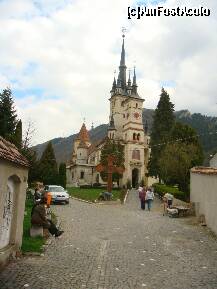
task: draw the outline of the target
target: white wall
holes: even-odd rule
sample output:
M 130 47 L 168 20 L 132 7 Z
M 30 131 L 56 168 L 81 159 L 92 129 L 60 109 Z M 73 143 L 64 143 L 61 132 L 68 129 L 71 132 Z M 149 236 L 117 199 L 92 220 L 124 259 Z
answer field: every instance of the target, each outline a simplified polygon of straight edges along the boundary
M 1 229 L 4 222 L 3 214 L 8 187 L 8 181 L 11 177 L 14 181 L 14 185 L 13 204 L 12 202 L 13 210 L 12 220 L 10 232 L 9 244 L 5 247 L 0 248 L 0 269 L 6 263 L 10 255 L 14 252 L 19 251 L 22 243 L 23 225 L 24 212 L 25 208 L 26 191 L 27 185 L 28 173 L 28 169 L 0 159 L 0 219 L 0 223 Z
M 213 231 L 217 234 L 217 175 L 212 174 L 212 175 L 196 173 L 191 172 L 191 177 L 190 186 L 191 192 L 190 194 L 191 202 L 194 202 L 196 207 L 196 214 L 197 216 L 201 215 L 205 215 L 206 222 L 208 226 Z

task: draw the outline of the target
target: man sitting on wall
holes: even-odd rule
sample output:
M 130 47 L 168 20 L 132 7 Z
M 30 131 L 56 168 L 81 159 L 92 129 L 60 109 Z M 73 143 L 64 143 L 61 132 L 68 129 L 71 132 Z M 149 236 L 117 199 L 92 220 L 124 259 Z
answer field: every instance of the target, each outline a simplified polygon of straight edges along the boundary
M 55 224 L 50 220 L 46 218 L 46 211 L 45 206 L 47 202 L 47 199 L 44 197 L 43 196 L 39 204 L 35 204 L 32 209 L 31 216 L 31 223 L 32 225 L 41 226 L 44 228 L 48 229 L 50 233 L 56 237 L 59 237 L 65 231 L 62 231 L 58 230 Z

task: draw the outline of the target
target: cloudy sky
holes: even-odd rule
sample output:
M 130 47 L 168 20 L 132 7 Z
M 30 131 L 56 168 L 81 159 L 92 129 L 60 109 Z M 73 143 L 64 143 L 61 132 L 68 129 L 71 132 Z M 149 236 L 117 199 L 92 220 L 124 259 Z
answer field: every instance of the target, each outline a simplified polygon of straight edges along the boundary
M 119 66 L 121 45 L 121 29 L 124 25 L 127 29 L 126 40 L 127 65 L 129 69 L 136 65 L 138 78 L 139 93 L 145 99 L 144 108 L 155 108 L 159 99 L 160 90 L 163 85 L 169 92 L 176 110 L 184 109 L 217 117 L 217 0 L 193 0 L 139 1 L 149 5 L 158 6 L 162 4 L 166 7 L 176 7 L 180 5 L 190 7 L 196 7 L 203 6 L 211 9 L 211 17 L 146 17 L 128 20 L 127 15 L 127 7 L 136 5 L 136 0 L 4 0 L 0 0 L 0 89 L 10 86 L 12 90 L 19 115 L 25 125 L 29 120 L 33 121 L 36 129 L 34 137 L 34 145 L 56 137 L 64 137 L 77 132 L 81 126 L 84 116 L 88 129 L 94 121 L 94 126 L 108 122 L 110 90 L 115 70 Z

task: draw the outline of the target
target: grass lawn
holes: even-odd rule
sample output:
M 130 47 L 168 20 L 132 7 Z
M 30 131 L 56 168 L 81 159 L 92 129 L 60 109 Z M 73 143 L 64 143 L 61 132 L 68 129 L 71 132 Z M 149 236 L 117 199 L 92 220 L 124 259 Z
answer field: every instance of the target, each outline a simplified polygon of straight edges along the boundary
M 67 190 L 70 195 L 74 197 L 93 202 L 99 197 L 100 193 L 104 192 L 107 189 L 103 188 L 90 188 L 84 189 L 86 188 L 72 187 L 68 187 Z M 120 199 L 120 190 L 113 190 L 112 192 L 113 196 L 112 200 L 115 200 Z
M 33 205 L 33 200 L 31 199 L 26 199 L 25 212 L 23 226 L 23 235 L 22 246 L 21 248 L 23 252 L 42 252 L 42 246 L 45 242 L 45 239 L 42 237 L 36 237 L 34 238 L 30 237 L 31 216 L 31 212 Z

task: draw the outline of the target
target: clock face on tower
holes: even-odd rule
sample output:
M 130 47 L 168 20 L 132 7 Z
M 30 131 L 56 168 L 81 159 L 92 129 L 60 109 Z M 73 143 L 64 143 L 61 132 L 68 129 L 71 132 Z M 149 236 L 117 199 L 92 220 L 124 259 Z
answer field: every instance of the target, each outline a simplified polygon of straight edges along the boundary
M 137 112 L 134 113 L 134 118 L 138 119 L 140 116 L 141 115 Z

